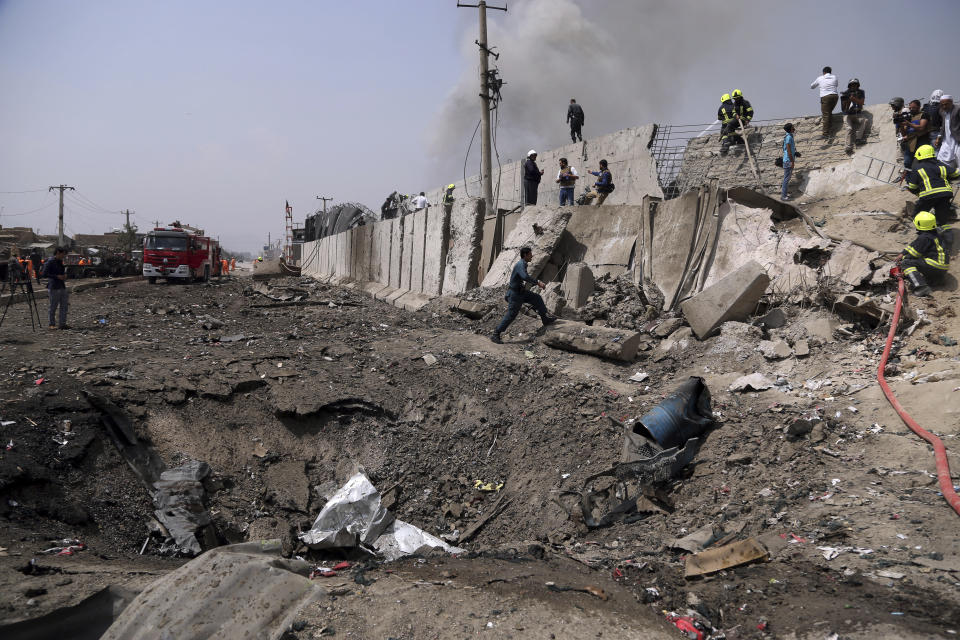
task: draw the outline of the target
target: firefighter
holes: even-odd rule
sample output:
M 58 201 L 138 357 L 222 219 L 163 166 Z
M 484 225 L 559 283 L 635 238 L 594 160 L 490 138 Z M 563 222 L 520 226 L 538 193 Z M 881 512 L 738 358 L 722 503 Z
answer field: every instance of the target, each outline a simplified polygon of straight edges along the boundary
M 721 104 L 717 113 L 717 120 L 721 122 L 721 131 L 720 142 L 721 140 L 720 155 L 727 155 L 732 140 L 738 127 L 735 106 L 731 98 L 730 94 L 724 94 L 721 98 Z
M 748 125 L 754 116 L 754 111 L 749 101 L 744 98 L 741 90 L 737 89 L 730 94 L 733 101 L 736 115 L 744 126 Z
M 234 256 L 230 261 L 230 271 L 235 271 L 236 269 L 236 260 Z
M 916 208 L 921 211 L 932 212 L 936 220 L 936 225 L 940 227 L 948 251 L 952 250 L 953 240 L 953 231 L 947 221 L 950 215 L 950 210 L 953 193 L 951 182 L 960 178 L 960 170 L 953 169 L 936 158 L 934 148 L 930 145 L 921 145 L 916 151 L 914 155 L 916 161 L 906 179 L 906 188 L 919 197 Z
M 220 262 L 221 262 L 221 272 L 223 276 L 229 275 L 229 270 L 230 272 L 228 261 L 224 258 L 222 258 Z
M 935 283 L 941 281 L 949 266 L 949 255 L 942 242 L 942 231 L 938 229 L 936 217 L 930 211 L 922 211 L 914 217 L 914 224 L 918 232 L 916 238 L 903 249 L 899 260 L 903 269 L 903 273 L 910 283 L 914 294 L 919 297 L 925 297 L 931 295 L 931 290 L 926 281 L 928 280 Z
M 455 199 L 453 194 L 455 189 L 455 184 L 450 183 L 443 191 L 442 203 L 445 208 L 451 208 L 453 204 Z

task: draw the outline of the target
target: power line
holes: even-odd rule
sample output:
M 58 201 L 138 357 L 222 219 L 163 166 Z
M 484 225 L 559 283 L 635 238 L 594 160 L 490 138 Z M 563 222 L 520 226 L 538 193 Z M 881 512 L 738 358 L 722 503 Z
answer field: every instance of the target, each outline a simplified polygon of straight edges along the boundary
M 95 202 L 84 194 L 77 191 L 74 193 L 94 207 L 106 213 L 114 213 L 119 214 L 123 212 L 116 210 L 111 210 L 104 207 Z
M 0 191 L 0 194 L 17 194 L 34 193 L 48 191 L 45 189 L 37 189 L 33 190 L 11 191 Z
M 32 214 L 47 208 L 55 204 L 57 201 L 51 201 L 44 205 L 35 209 L 26 212 L 14 214 L 0 214 L 0 218 L 13 217 L 18 217 Z
M 122 211 L 109 211 L 98 208 L 95 208 L 83 200 L 73 197 L 73 194 L 68 194 L 68 198 L 72 205 L 79 207 L 90 213 L 101 215 L 122 215 Z

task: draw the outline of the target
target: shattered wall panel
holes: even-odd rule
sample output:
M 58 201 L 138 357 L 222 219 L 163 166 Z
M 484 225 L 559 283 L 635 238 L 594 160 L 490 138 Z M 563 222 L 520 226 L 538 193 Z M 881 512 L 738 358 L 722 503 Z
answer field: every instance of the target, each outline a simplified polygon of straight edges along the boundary
M 577 207 L 555 251 L 554 262 L 559 264 L 581 262 L 586 263 L 597 278 L 608 273 L 618 276 L 628 270 L 640 228 L 642 205 L 616 205 L 596 207 Z
M 407 289 L 418 293 L 423 291 L 426 244 L 426 227 L 428 210 L 422 210 L 406 217 L 408 221 L 412 221 L 412 249 L 410 279 Z
M 554 207 L 532 206 L 524 209 L 515 228 L 506 239 L 503 249 L 481 283 L 485 287 L 497 287 L 506 285 L 514 265 L 519 258 L 519 250 L 525 246 L 531 246 L 533 250 L 533 260 L 528 266 L 528 273 L 533 277 L 537 277 L 550 258 L 573 213 L 573 207 Z
M 446 259 L 448 247 L 450 216 L 445 207 L 437 207 L 426 210 L 425 249 L 423 267 L 423 293 L 433 296 L 441 294 L 444 266 Z
M 399 218 L 390 221 L 391 235 L 391 245 L 389 275 L 388 285 L 396 289 L 401 287 L 402 259 L 404 246 L 403 235 L 403 230 L 404 218 Z
M 477 286 L 478 280 L 478 267 L 481 261 L 481 243 L 484 220 L 484 200 L 473 198 L 457 202 L 454 206 L 450 222 L 449 250 L 445 259 L 442 293 L 446 295 L 462 293 Z
M 659 288 L 665 299 L 665 308 L 670 309 L 674 305 L 695 240 L 697 212 L 699 204 L 699 192 L 689 191 L 678 198 L 657 204 L 654 214 L 649 215 L 650 225 L 650 262 L 649 279 Z

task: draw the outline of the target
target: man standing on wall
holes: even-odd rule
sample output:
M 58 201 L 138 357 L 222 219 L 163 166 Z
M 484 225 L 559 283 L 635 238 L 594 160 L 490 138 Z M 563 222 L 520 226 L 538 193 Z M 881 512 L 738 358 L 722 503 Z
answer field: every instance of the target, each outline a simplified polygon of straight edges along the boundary
M 527 205 L 537 205 L 538 187 L 544 171 L 540 170 L 536 162 L 537 156 L 537 152 L 531 149 L 528 153 L 524 165 L 523 177 L 524 197 L 524 203 Z
M 582 126 L 585 122 L 585 117 L 584 112 L 581 106 L 577 104 L 575 99 L 571 98 L 567 114 L 567 121 L 570 126 L 570 134 L 573 142 L 582 141 L 582 135 L 581 130 Z
M 559 202 L 560 206 L 569 205 L 574 205 L 574 192 L 576 182 L 579 176 L 575 168 L 568 165 L 567 158 L 559 158 L 560 168 L 558 172 L 556 181 L 559 185 Z
M 541 288 L 545 288 L 545 283 L 528 275 L 527 266 L 532 259 L 532 249 L 524 246 L 520 251 L 520 259 L 516 264 L 510 276 L 508 292 L 505 297 L 508 303 L 508 309 L 501 321 L 490 337 L 491 341 L 498 344 L 502 344 L 501 335 L 517 317 L 523 304 L 530 304 L 539 315 L 544 327 L 553 323 L 557 320 L 549 315 L 541 296 L 526 290 L 525 283 L 535 284 Z
M 822 75 L 815 79 L 810 86 L 811 89 L 819 88 L 822 119 L 821 123 L 822 129 L 822 137 L 825 138 L 829 136 L 831 127 L 832 113 L 839 99 L 837 78 L 832 73 L 831 67 L 827 66 L 822 69 Z
M 840 95 L 841 108 L 845 116 L 847 129 L 847 137 L 845 151 L 849 154 L 853 153 L 855 143 L 863 143 L 866 129 L 867 122 L 862 113 L 865 101 L 865 93 L 860 87 L 860 81 L 856 78 L 852 78 L 848 83 L 848 88 Z

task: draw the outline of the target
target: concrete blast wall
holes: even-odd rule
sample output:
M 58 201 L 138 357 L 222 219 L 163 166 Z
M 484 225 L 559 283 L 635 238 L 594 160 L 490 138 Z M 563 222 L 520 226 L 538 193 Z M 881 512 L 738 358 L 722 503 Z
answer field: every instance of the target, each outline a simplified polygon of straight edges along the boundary
M 480 233 L 483 221 L 483 204 L 481 200 L 460 198 L 451 208 L 433 207 L 396 219 L 369 224 L 304 244 L 304 259 L 301 269 L 303 275 L 338 284 L 359 283 L 379 297 L 389 297 L 399 306 L 410 309 L 419 309 L 432 297 L 445 293 L 461 293 L 476 286 L 480 253 Z

